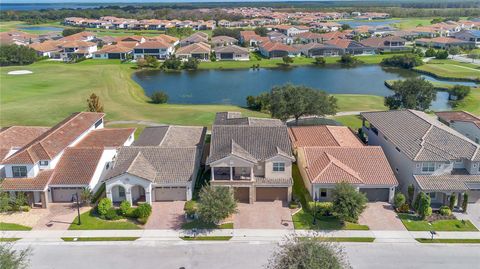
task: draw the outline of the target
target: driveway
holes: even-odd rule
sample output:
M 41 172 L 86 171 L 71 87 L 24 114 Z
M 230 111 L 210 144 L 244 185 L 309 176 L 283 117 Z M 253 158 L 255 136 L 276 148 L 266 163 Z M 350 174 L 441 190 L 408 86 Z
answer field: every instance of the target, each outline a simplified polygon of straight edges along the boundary
M 183 222 L 185 221 L 184 216 L 184 207 L 185 201 L 171 201 L 167 202 L 152 202 L 152 213 L 147 222 L 144 229 L 180 229 Z
M 280 201 L 275 201 L 273 202 L 256 202 L 252 204 L 238 203 L 238 208 L 239 212 L 233 216 L 234 226 L 235 229 L 293 229 L 293 224 L 290 209 Z
M 384 202 L 373 202 L 367 204 L 367 207 L 360 217 L 358 223 L 369 226 L 370 230 L 381 230 L 402 231 L 406 231 L 405 227 L 393 209 L 392 205 L 388 203 Z
M 37 223 L 33 226 L 33 230 L 67 230 L 70 225 L 77 215 L 77 209 L 73 203 L 49 203 L 47 209 L 32 209 L 32 211 L 39 210 L 46 210 L 47 214 L 40 218 Z M 91 209 L 91 207 L 86 206 L 80 208 L 80 213 L 83 213 Z
M 458 219 L 462 219 L 469 220 L 479 229 L 480 229 L 480 203 L 469 203 L 467 207 L 467 214 L 462 213 L 458 212 L 454 212 L 454 214 Z

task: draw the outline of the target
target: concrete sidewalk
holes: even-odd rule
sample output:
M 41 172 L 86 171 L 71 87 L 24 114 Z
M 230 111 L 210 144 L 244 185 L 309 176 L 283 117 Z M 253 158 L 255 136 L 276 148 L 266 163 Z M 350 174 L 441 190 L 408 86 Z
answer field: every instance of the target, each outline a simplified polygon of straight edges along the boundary
M 278 241 L 286 236 L 296 234 L 294 235 L 308 237 L 313 236 L 336 237 L 371 237 L 376 238 L 375 242 L 415 242 L 415 238 L 430 238 L 431 234 L 427 231 L 416 232 L 404 231 L 370 231 L 342 230 L 328 231 L 324 230 L 320 231 L 302 230 L 291 231 L 278 229 L 222 229 L 220 230 L 206 230 L 197 232 L 197 236 L 233 236 L 232 241 Z M 193 236 L 192 231 L 188 230 L 84 230 L 80 231 L 74 230 L 68 230 L 66 231 L 5 231 L 0 233 L 0 237 L 11 238 L 21 238 L 21 241 L 27 241 L 32 242 L 41 241 L 45 242 L 54 241 L 61 241 L 61 237 L 140 237 L 139 240 L 152 241 L 157 241 L 180 240 L 179 237 L 184 236 Z M 437 232 L 435 238 L 446 239 L 480 239 L 480 232 Z

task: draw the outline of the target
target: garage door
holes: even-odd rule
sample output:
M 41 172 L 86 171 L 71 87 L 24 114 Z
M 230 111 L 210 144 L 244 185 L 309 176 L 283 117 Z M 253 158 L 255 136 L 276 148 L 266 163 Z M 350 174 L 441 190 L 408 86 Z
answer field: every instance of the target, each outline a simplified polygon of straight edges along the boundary
M 365 189 L 360 189 L 360 192 L 365 193 L 369 201 L 381 201 L 388 202 L 389 194 L 389 189 L 387 188 L 363 188 Z
M 480 190 L 470 190 L 472 191 L 468 191 L 468 202 L 471 203 L 475 203 L 480 202 Z
M 61 188 L 60 187 L 56 188 L 52 188 L 51 190 L 52 194 L 52 201 L 55 202 L 72 202 L 72 198 L 75 193 L 77 193 L 79 198 L 81 194 L 82 188 L 74 187 L 65 187 Z
M 186 188 L 184 187 L 157 187 L 159 188 L 155 188 L 155 200 L 158 201 L 171 201 L 186 200 Z
M 257 187 L 256 190 L 256 201 L 272 201 L 276 200 L 287 201 L 288 195 L 288 188 L 282 187 Z
M 249 203 L 249 188 L 247 187 L 234 187 L 234 197 L 238 202 L 245 203 Z

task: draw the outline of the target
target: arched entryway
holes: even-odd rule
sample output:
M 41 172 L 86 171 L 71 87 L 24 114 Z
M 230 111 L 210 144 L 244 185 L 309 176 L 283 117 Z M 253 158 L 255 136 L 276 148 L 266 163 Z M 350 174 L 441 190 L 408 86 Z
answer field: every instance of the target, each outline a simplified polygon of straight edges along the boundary
M 119 203 L 125 200 L 127 200 L 127 193 L 126 189 L 122 186 L 121 185 L 117 185 L 113 187 L 112 187 L 111 191 L 112 197 L 112 202 L 117 203 Z
M 132 203 L 135 204 L 139 202 L 144 202 L 146 201 L 145 192 L 146 194 L 144 187 L 143 187 L 139 185 L 135 185 L 131 187 Z

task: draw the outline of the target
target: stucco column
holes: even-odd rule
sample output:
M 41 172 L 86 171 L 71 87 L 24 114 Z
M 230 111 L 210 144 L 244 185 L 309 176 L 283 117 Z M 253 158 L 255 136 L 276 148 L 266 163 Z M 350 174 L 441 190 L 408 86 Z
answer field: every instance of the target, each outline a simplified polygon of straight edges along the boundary
M 133 204 L 131 189 L 131 187 L 127 189 L 126 190 L 126 200 L 130 202 L 130 204 Z
M 110 198 L 110 201 L 113 201 L 112 188 L 108 188 L 107 186 L 106 191 L 106 196 L 109 200 Z
M 389 197 L 388 199 L 389 203 L 393 203 L 394 199 L 395 191 L 395 187 L 391 187 L 389 190 Z
M 230 180 L 233 181 L 233 167 L 232 166 L 228 167 L 230 168 Z
M 47 208 L 47 201 L 45 192 L 41 192 L 40 194 L 40 198 L 42 206 L 42 208 Z
M 292 197 L 292 187 L 290 187 L 292 186 L 288 187 L 287 202 L 289 202 L 290 204 Z
M 254 170 L 252 169 L 254 169 L 252 165 L 250 173 L 250 177 L 251 181 L 254 181 Z
M 146 203 L 151 204 L 152 204 L 152 197 L 151 192 L 152 194 L 152 188 L 150 184 L 146 189 L 145 187 L 145 199 Z
M 211 167 L 211 180 L 214 181 L 215 180 L 214 175 L 214 167 Z

